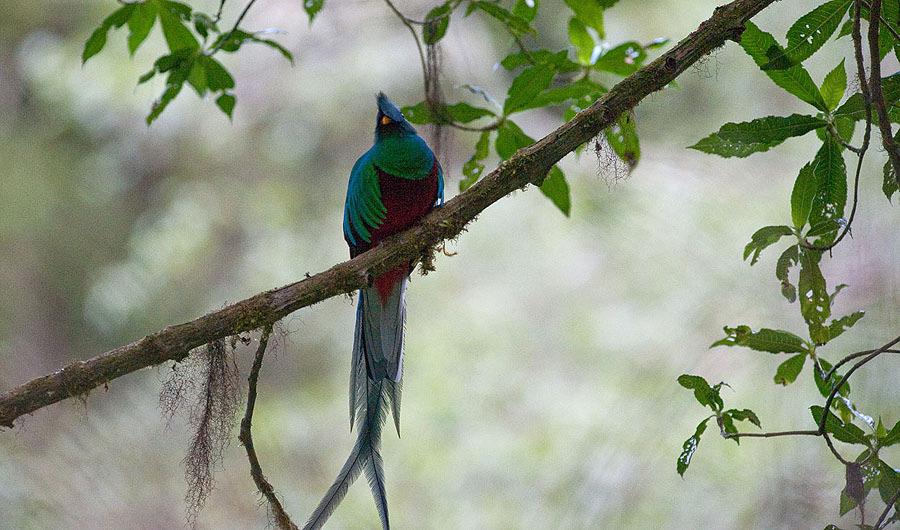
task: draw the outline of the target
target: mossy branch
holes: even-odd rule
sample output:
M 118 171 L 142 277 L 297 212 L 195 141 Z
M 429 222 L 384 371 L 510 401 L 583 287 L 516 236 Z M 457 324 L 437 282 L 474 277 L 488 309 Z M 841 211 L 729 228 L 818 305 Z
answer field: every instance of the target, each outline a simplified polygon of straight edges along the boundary
M 776 0 L 736 0 L 715 9 L 714 14 L 668 52 L 623 80 L 590 107 L 531 146 L 522 149 L 465 192 L 429 214 L 417 225 L 363 254 L 301 281 L 261 293 L 189 322 L 172 326 L 87 360 L 75 362 L 56 372 L 33 380 L 0 395 L 0 425 L 10 427 L 17 418 L 67 398 L 83 394 L 126 374 L 168 361 L 180 361 L 193 349 L 217 340 L 272 324 L 299 309 L 333 297 L 352 292 L 366 285 L 366 279 L 418 258 L 425 250 L 455 237 L 481 212 L 513 191 L 541 181 L 553 164 L 612 125 L 619 115 L 636 107 L 646 96 L 663 88 L 689 67 L 728 40 L 739 40 L 745 22 Z

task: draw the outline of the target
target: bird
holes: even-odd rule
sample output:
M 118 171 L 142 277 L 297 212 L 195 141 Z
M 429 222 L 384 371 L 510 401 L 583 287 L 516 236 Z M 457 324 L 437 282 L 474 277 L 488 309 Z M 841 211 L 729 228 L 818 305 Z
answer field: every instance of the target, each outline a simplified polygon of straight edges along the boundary
M 390 410 L 399 437 L 406 309 L 405 295 L 414 263 L 408 261 L 372 279 L 370 285 L 359 291 L 351 363 L 349 402 L 351 431 L 357 425 L 357 437 L 354 447 L 334 482 L 303 528 L 309 530 L 321 528 L 342 500 L 351 484 L 363 472 L 367 475 L 383 530 L 390 528 L 382 459 L 380 451 L 382 429 Z M 376 96 L 377 108 L 374 143 L 356 162 L 351 170 L 344 209 L 343 234 L 353 258 L 376 246 L 383 240 L 410 227 L 434 208 L 443 205 L 444 193 L 443 171 L 435 154 L 394 103 L 382 92 Z

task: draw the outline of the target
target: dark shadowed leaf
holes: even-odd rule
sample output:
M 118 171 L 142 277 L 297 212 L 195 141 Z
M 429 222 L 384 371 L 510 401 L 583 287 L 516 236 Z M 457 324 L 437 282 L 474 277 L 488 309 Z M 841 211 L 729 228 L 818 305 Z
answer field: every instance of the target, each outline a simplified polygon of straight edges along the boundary
M 833 365 L 819 355 L 818 360 L 821 369 L 814 369 L 814 380 L 817 387 L 823 397 L 829 395 L 831 388 L 837 384 L 841 378 L 840 374 L 834 373 L 828 382 L 824 381 L 824 377 L 831 369 Z M 839 395 L 846 396 L 850 394 L 850 386 L 848 381 L 840 388 Z
M 802 65 L 796 65 L 792 66 L 783 49 L 777 42 L 772 35 L 761 30 L 754 24 L 748 21 L 745 25 L 745 29 L 741 36 L 740 44 L 756 63 L 773 82 L 795 96 L 824 112 L 827 108 L 818 88 Z
M 629 169 L 633 169 L 637 164 L 640 158 L 640 150 L 639 139 L 637 134 L 635 121 L 632 113 L 626 112 L 619 116 L 614 124 L 603 131 L 605 137 L 609 145 L 618 157 L 628 165 Z
M 551 202 L 565 215 L 569 217 L 571 208 L 570 190 L 564 174 L 555 164 L 550 170 L 542 183 L 540 187 L 541 192 L 552 201 Z
M 698 424 L 694 434 L 684 442 L 682 451 L 677 460 L 677 471 L 681 477 L 683 476 L 685 471 L 687 470 L 698 447 L 702 435 L 705 431 L 709 417 Z
M 898 421 L 891 430 L 887 432 L 885 436 L 880 440 L 880 446 L 885 447 L 890 446 L 895 444 L 900 443 L 900 421 Z
M 825 425 L 825 430 L 837 439 L 846 443 L 867 445 L 868 441 L 863 430 L 851 423 L 845 423 L 832 413 L 828 411 L 828 414 Z M 810 410 L 817 425 L 820 423 L 824 409 L 820 406 L 811 406 Z
M 757 427 L 761 427 L 761 423 L 758 417 L 752 410 L 748 409 L 730 409 L 724 413 L 728 415 L 737 421 L 749 421 Z
M 718 132 L 714 133 L 694 144 L 689 148 L 725 157 L 745 157 L 757 152 L 764 152 L 790 138 L 803 135 L 813 130 L 828 125 L 825 121 L 816 117 L 797 114 L 784 117 L 772 116 L 741 123 L 727 123 L 720 128 Z
M 794 382 L 801 372 L 807 357 L 807 353 L 802 353 L 794 356 L 785 361 L 778 366 L 774 379 L 774 383 L 782 385 L 787 385 Z
M 789 275 L 790 269 L 799 262 L 799 245 L 793 245 L 783 251 L 776 264 L 776 278 L 780 281 L 782 294 L 789 302 L 793 303 L 796 299 L 796 287 L 790 282 Z
M 900 500 L 894 499 L 900 489 L 900 473 L 896 472 L 892 467 L 882 460 L 878 460 L 878 468 L 880 472 L 880 480 L 878 484 L 879 492 L 883 502 L 888 503 L 893 499 L 900 506 Z
M 837 221 L 843 217 L 847 198 L 847 181 L 846 168 L 841 147 L 835 140 L 829 137 L 822 145 L 812 163 L 814 173 L 816 180 L 817 191 L 812 203 L 809 218 L 809 224 L 813 227 L 828 220 Z M 831 242 L 834 237 L 833 233 L 829 235 L 824 235 L 820 238 L 819 242 Z
M 216 100 L 216 105 L 228 116 L 230 120 L 233 118 L 233 110 L 235 106 L 236 100 L 235 96 L 230 93 L 222 93 Z
M 693 390 L 695 398 L 701 405 L 710 407 L 714 412 L 720 412 L 723 407 L 723 402 L 720 396 L 719 389 L 720 385 L 716 385 L 715 387 L 711 387 L 703 377 L 689 374 L 683 374 L 676 379 L 680 385 L 687 389 Z
M 803 249 L 800 256 L 800 263 L 801 267 L 798 284 L 798 292 L 802 314 L 808 326 L 811 338 L 818 343 L 823 337 L 824 329 L 823 324 L 830 315 L 830 298 L 827 290 L 827 286 L 818 264 L 821 253 L 813 250 Z
M 743 259 L 751 258 L 751 266 L 755 264 L 758 260 L 761 252 L 766 248 L 778 242 L 782 237 L 793 234 L 793 230 L 789 226 L 780 225 L 778 226 L 767 226 L 759 229 L 751 236 L 751 240 L 745 247 L 743 255 Z
M 748 326 L 742 325 L 733 328 L 725 326 L 724 330 L 726 337 L 713 343 L 710 347 L 725 346 L 737 346 L 746 347 L 758 351 L 772 353 L 806 353 L 807 349 L 804 340 L 800 337 L 787 331 L 763 328 L 755 332 Z

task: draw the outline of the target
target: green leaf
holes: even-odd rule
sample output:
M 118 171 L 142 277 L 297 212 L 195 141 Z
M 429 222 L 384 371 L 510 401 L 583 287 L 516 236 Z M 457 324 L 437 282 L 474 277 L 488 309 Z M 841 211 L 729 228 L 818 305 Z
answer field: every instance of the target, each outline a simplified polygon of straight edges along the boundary
M 677 471 L 683 478 L 684 473 L 688 468 L 697 449 L 702 435 L 705 431 L 709 417 L 698 424 L 694 434 L 684 442 L 682 451 L 677 460 Z
M 793 234 L 793 230 L 789 226 L 780 225 L 778 226 L 767 226 L 759 229 L 751 236 L 751 240 L 745 247 L 743 255 L 744 260 L 751 256 L 751 266 L 755 264 L 758 260 L 761 252 L 766 248 L 776 243 L 783 237 Z
M 832 373 L 830 380 L 826 382 L 824 379 L 825 374 L 831 370 L 833 366 L 819 355 L 818 360 L 821 370 L 817 368 L 814 371 L 814 381 L 821 395 L 825 397 L 829 395 L 832 387 L 836 385 L 840 381 L 841 377 L 838 373 Z M 841 388 L 838 393 L 843 396 L 848 396 L 850 392 L 849 382 L 846 382 Z
M 519 149 L 532 144 L 534 140 L 523 132 L 519 126 L 510 120 L 505 120 L 502 125 L 498 128 L 498 134 L 495 143 L 495 148 L 498 155 L 502 160 L 507 160 Z
M 832 413 L 828 411 L 825 427 L 825 431 L 831 434 L 837 439 L 846 443 L 855 444 L 868 445 L 868 440 L 862 430 L 852 423 L 845 423 Z M 815 421 L 816 425 L 820 424 L 824 409 L 820 406 L 811 406 L 810 410 Z
M 789 274 L 790 268 L 799 262 L 799 245 L 792 245 L 783 251 L 776 264 L 776 278 L 780 281 L 782 294 L 789 302 L 793 303 L 796 299 L 796 289 L 794 285 L 789 282 Z
M 512 11 L 513 14 L 529 22 L 533 21 L 537 13 L 539 6 L 539 0 L 517 0 Z
M 466 13 L 467 15 L 476 9 L 480 10 L 504 24 L 509 32 L 520 37 L 530 33 L 536 33 L 531 27 L 527 20 L 519 16 L 514 14 L 500 5 L 486 1 L 474 1 L 470 3 Z
M 804 115 L 794 114 L 786 117 L 772 116 L 756 119 L 749 122 L 733 123 L 727 123 L 720 128 L 718 132 L 711 134 L 689 148 L 725 157 L 745 157 L 757 152 L 764 152 L 790 138 L 803 135 L 814 129 L 825 127 L 828 123 L 820 118 Z
M 792 63 L 796 64 L 808 58 L 821 48 L 834 33 L 850 5 L 852 0 L 832 0 L 821 5 L 799 18 L 789 29 L 787 33 L 788 44 L 786 52 Z
M 148 126 L 159 117 L 159 116 L 168 105 L 179 93 L 183 85 L 183 80 L 179 83 L 167 82 L 167 86 L 160 98 L 154 102 L 151 108 L 151 111 L 146 118 L 146 122 Z
M 602 1 L 596 0 L 565 0 L 565 2 L 574 13 L 576 17 L 582 21 L 586 25 L 593 28 L 598 34 L 601 39 L 605 38 L 603 14 L 604 6 Z
M 103 49 L 106 43 L 109 30 L 114 27 L 118 28 L 125 24 L 130 18 L 135 8 L 135 4 L 128 4 L 115 11 L 104 20 L 101 24 L 91 35 L 86 42 L 82 54 L 82 63 L 84 63 Z
M 882 460 L 878 460 L 878 466 L 880 471 L 881 479 L 878 484 L 879 492 L 883 502 L 887 503 L 894 499 L 900 486 L 900 474 L 889 465 Z M 899 505 L 900 502 L 896 501 Z
M 405 107 L 401 111 L 408 121 L 415 124 L 438 123 L 445 123 L 448 118 L 457 123 L 468 123 L 483 117 L 492 116 L 496 115 L 490 110 L 470 105 L 462 102 L 450 105 L 446 105 L 440 113 L 434 113 L 429 107 L 427 102 L 423 101 L 413 106 Z
M 827 338 L 826 342 L 830 341 L 841 335 L 845 331 L 850 328 L 865 315 L 864 311 L 858 311 L 848 315 L 847 315 L 839 319 L 833 320 L 827 328 Z
M 821 253 L 813 250 L 803 249 L 800 255 L 801 268 L 799 277 L 798 288 L 801 312 L 808 326 L 811 338 L 818 343 L 823 339 L 827 339 L 827 335 L 823 337 L 823 324 L 830 315 L 830 299 L 825 281 L 818 264 Z
M 720 396 L 719 389 L 720 385 L 716 385 L 715 387 L 711 387 L 703 377 L 689 374 L 682 374 L 676 381 L 684 388 L 694 391 L 695 398 L 701 405 L 710 407 L 713 411 L 720 412 L 723 407 L 723 402 Z
M 219 91 L 234 88 L 235 84 L 234 80 L 230 73 L 217 61 L 211 57 L 201 56 L 200 60 L 206 75 L 208 87 L 211 91 Z
M 227 115 L 230 120 L 233 118 L 233 110 L 235 106 L 236 100 L 235 96 L 233 94 L 225 92 L 220 95 L 216 100 L 216 105 Z
M 200 12 L 195 12 L 192 17 L 195 29 L 197 33 L 206 39 L 211 31 L 219 32 L 218 27 L 215 21 L 207 14 Z
M 713 343 L 710 347 L 723 346 L 740 346 L 763 352 L 776 353 L 806 353 L 807 349 L 803 339 L 796 335 L 787 331 L 763 328 L 755 332 L 748 326 L 741 325 L 736 327 L 724 327 L 726 337 Z
M 450 2 L 447 2 L 431 9 L 427 14 L 425 18 L 426 24 L 422 27 L 423 38 L 424 42 L 429 45 L 435 44 L 441 40 L 445 35 L 449 25 L 452 11 L 452 6 Z
M 891 430 L 887 432 L 885 436 L 879 440 L 880 447 L 887 447 L 895 444 L 900 443 L 900 421 L 898 421 Z
M 273 49 L 279 53 L 287 60 L 293 65 L 294 61 L 293 54 L 282 45 L 276 41 L 268 39 L 260 38 L 255 36 L 251 36 L 250 41 L 267 46 Z
M 179 9 L 174 2 L 163 1 L 159 10 L 159 17 L 165 39 L 170 51 L 174 52 L 183 49 L 195 49 L 199 48 L 199 43 L 190 30 L 182 21 L 179 15 L 178 17 Z
M 575 48 L 577 58 L 580 63 L 584 65 L 590 65 L 593 57 L 595 48 L 597 45 L 594 39 L 589 33 L 585 24 L 579 19 L 574 17 L 570 19 L 568 26 L 568 34 L 569 40 Z
M 740 410 L 736 409 L 731 409 L 725 412 L 725 414 L 731 417 L 735 420 L 740 421 L 749 421 L 758 427 L 761 427 L 761 423 L 758 417 L 752 410 L 748 409 L 744 409 Z
M 463 192 L 474 184 L 480 178 L 483 173 L 485 166 L 482 161 L 488 156 L 490 137 L 491 131 L 482 131 L 476 144 L 475 151 L 470 159 L 464 163 L 462 170 L 464 177 L 459 183 L 460 192 Z
M 563 172 L 555 164 L 549 171 L 547 176 L 544 179 L 540 187 L 541 192 L 550 199 L 553 204 L 567 217 L 570 215 L 571 206 L 570 191 Z
M 898 181 L 898 176 L 895 172 L 890 159 L 888 159 L 883 166 L 883 182 L 882 191 L 889 201 L 891 201 L 892 195 L 896 192 L 900 191 L 900 181 Z M 893 138 L 896 145 L 900 145 L 900 129 L 898 129 Z
M 133 56 L 136 51 L 145 40 L 151 31 L 156 19 L 157 11 L 155 3 L 147 2 L 136 3 L 133 12 L 127 23 L 129 30 L 127 41 L 129 52 Z
M 847 198 L 847 181 L 846 168 L 841 147 L 834 139 L 828 138 L 823 144 L 812 163 L 816 181 L 817 190 L 810 210 L 809 225 L 814 226 L 825 221 L 832 220 L 836 221 L 843 217 Z M 832 241 L 834 236 L 824 239 L 828 242 Z
M 522 109 L 526 108 L 536 96 L 550 85 L 555 74 L 554 70 L 551 66 L 544 64 L 539 64 L 525 69 L 514 79 L 508 92 L 503 111 L 504 115 L 508 115 Z
M 629 169 L 633 169 L 637 164 L 640 158 L 640 151 L 639 140 L 636 129 L 635 121 L 631 112 L 627 112 L 620 115 L 614 124 L 603 131 L 608 144 L 620 159 L 628 165 Z
M 594 69 L 608 72 L 625 77 L 633 73 L 639 69 L 646 58 L 646 53 L 641 45 L 634 41 L 628 41 L 617 46 L 603 53 L 596 61 L 593 66 Z
M 601 96 L 606 90 L 603 86 L 595 82 L 588 78 L 582 78 L 570 84 L 548 88 L 541 92 L 519 111 L 561 104 L 573 99 L 580 99 L 586 97 L 590 97 L 590 103 Z
M 803 228 L 806 224 L 809 218 L 812 208 L 813 202 L 816 196 L 818 187 L 818 182 L 811 163 L 807 163 L 800 171 L 794 185 L 791 196 L 791 205 L 792 221 L 794 225 L 798 230 Z
M 208 86 L 205 71 L 199 61 L 194 61 L 187 79 L 188 83 L 192 86 L 200 97 L 202 97 L 206 94 Z
M 307 14 L 309 19 L 309 23 L 311 24 L 316 16 L 323 7 L 325 0 L 303 0 L 303 6 L 304 10 Z
M 500 64 L 506 69 L 511 71 L 522 66 L 534 64 L 543 64 L 552 66 L 558 72 L 562 73 L 579 71 L 582 68 L 578 64 L 568 59 L 568 54 L 567 50 L 562 50 L 558 52 L 551 52 L 548 50 L 543 49 L 541 50 L 534 50 L 527 53 L 520 51 L 509 55 L 502 60 Z
M 845 61 L 843 60 L 831 71 L 825 77 L 820 90 L 823 98 L 827 106 L 828 110 L 834 110 L 839 104 L 844 95 L 846 89 L 847 81 L 845 66 Z
M 487 109 L 472 106 L 466 103 L 461 102 L 454 104 L 445 106 L 444 110 L 454 122 L 461 123 L 468 123 L 483 117 L 491 116 L 495 116 L 494 112 Z
M 900 108 L 900 72 L 881 79 L 883 94 L 886 104 L 889 108 L 889 112 L 897 112 Z M 865 119 L 865 105 L 861 94 L 857 92 L 845 101 L 833 114 L 836 117 L 847 117 L 857 121 Z M 872 110 L 874 116 L 876 112 L 874 108 Z
M 786 386 L 787 385 L 794 382 L 801 372 L 807 357 L 807 353 L 802 353 L 791 357 L 778 366 L 774 378 L 774 383 Z
M 754 61 L 775 84 L 820 110 L 826 111 L 827 107 L 817 87 L 807 71 L 800 65 L 791 66 L 784 50 L 777 42 L 772 35 L 761 30 L 754 24 L 748 21 L 745 25 L 745 29 L 741 36 L 740 43 L 742 47 Z

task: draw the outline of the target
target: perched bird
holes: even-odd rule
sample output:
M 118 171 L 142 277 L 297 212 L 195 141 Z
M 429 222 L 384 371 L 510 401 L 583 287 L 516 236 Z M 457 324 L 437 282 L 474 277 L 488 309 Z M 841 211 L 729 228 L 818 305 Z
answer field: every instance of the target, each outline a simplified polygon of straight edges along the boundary
M 307 530 L 320 528 L 344 497 L 349 487 L 362 471 L 366 473 L 384 530 L 390 528 L 380 447 L 382 428 L 390 408 L 398 434 L 402 375 L 405 310 L 405 294 L 413 263 L 405 263 L 373 279 L 371 286 L 361 290 L 358 297 L 350 381 L 350 424 L 358 423 L 357 442 L 335 481 L 306 524 Z M 357 160 L 351 172 L 344 210 L 343 230 L 352 258 L 372 248 L 385 238 L 408 228 L 436 206 L 443 203 L 443 173 L 436 156 L 396 106 L 382 92 L 377 95 L 377 113 L 374 145 Z

